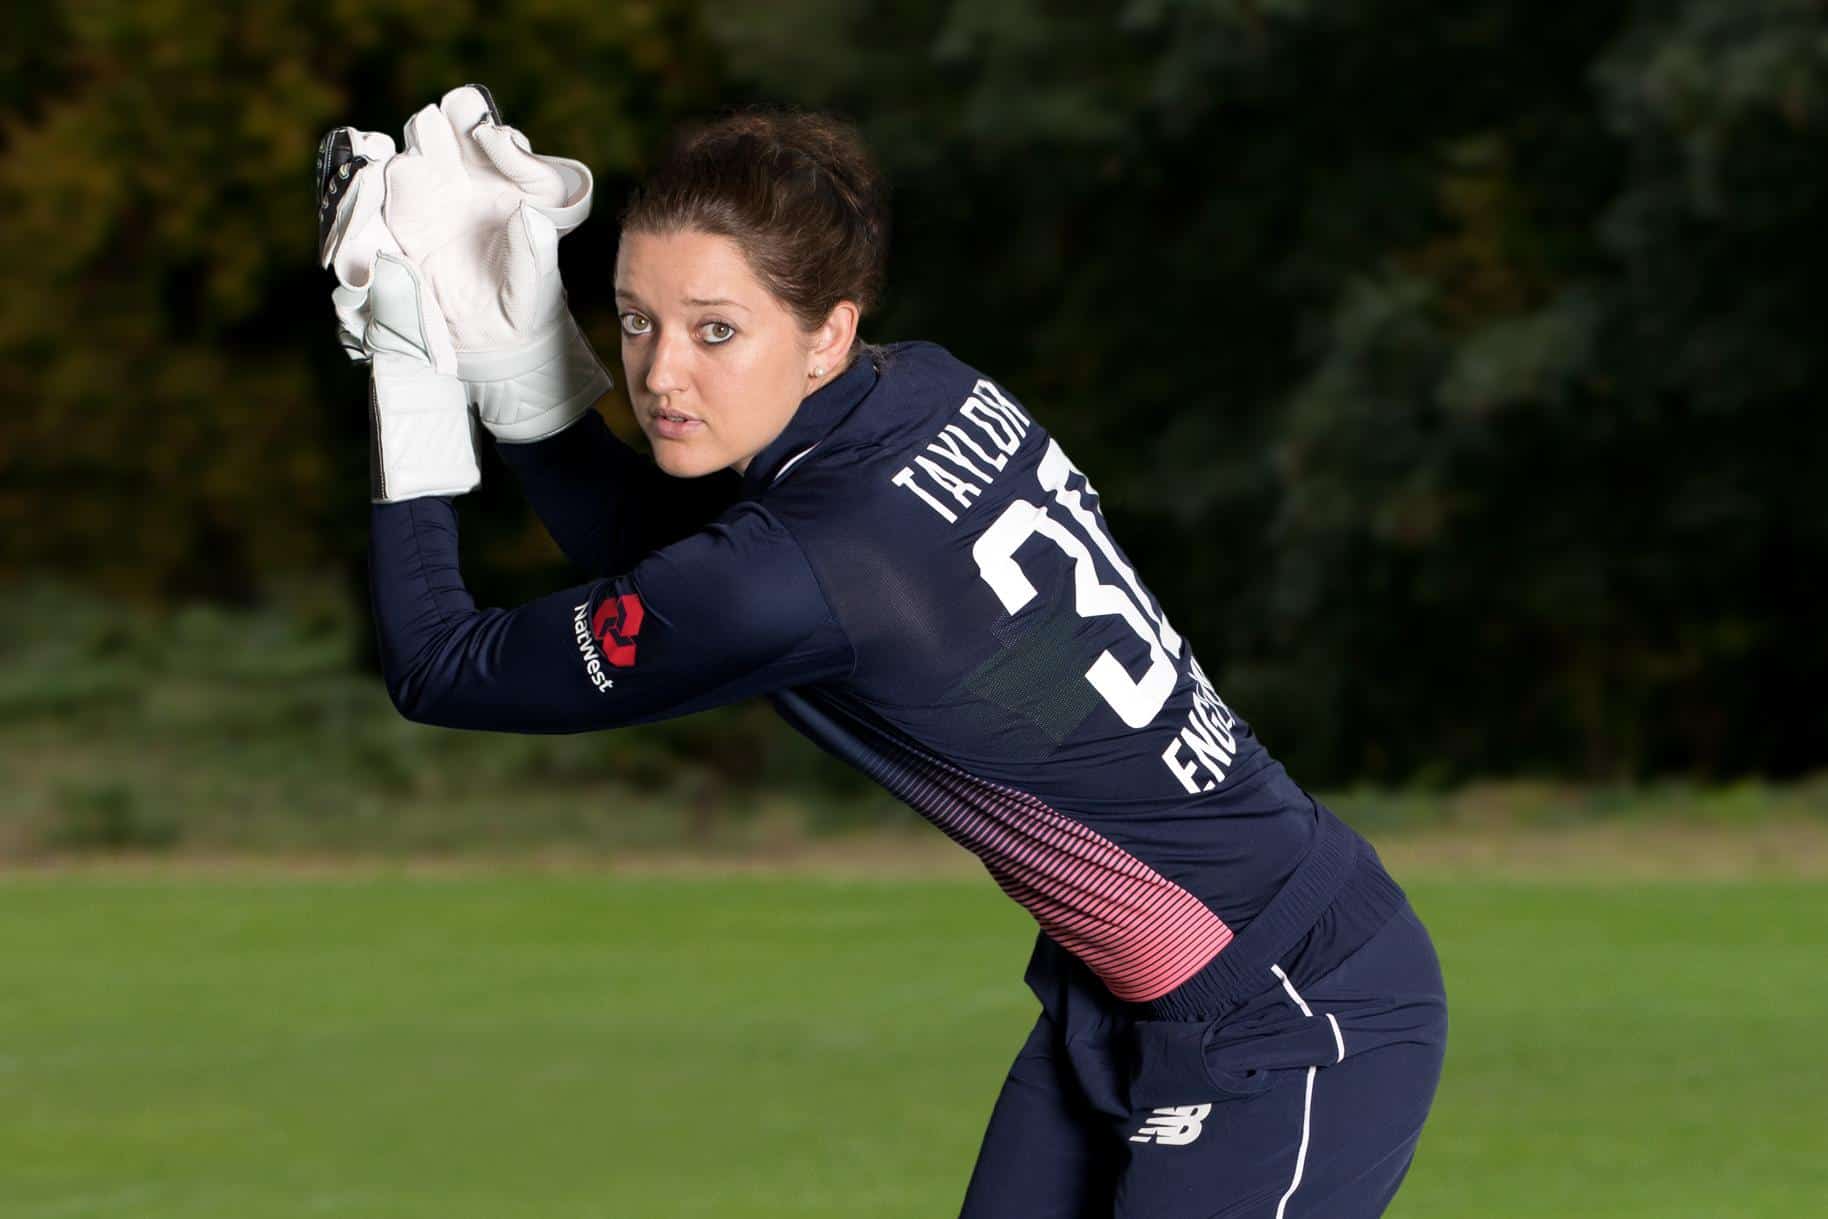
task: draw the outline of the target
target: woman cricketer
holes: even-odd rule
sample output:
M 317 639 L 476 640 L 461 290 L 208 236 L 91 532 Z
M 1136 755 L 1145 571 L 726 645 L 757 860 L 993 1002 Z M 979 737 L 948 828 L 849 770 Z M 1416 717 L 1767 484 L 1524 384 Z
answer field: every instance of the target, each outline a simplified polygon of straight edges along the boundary
M 1111 533 L 1092 483 L 1015 392 L 930 342 L 864 343 L 858 331 L 884 284 L 887 220 L 883 188 L 854 129 L 819 115 L 751 111 L 690 132 L 626 204 L 613 278 L 627 391 L 653 461 L 622 445 L 592 407 L 611 382 L 566 310 L 557 241 L 589 213 L 592 179 L 581 163 L 536 155 L 479 86 L 464 86 L 413 116 L 401 151 L 386 136 L 342 127 L 325 138 L 318 162 L 320 239 L 346 347 L 371 364 L 373 604 L 389 693 L 404 716 L 428 724 L 511 732 L 579 732 L 649 722 L 764 694 L 794 728 L 874 778 L 973 854 L 1041 929 L 1026 976 L 1043 1009 L 997 1099 L 963 1205 L 964 1219 L 1354 1219 L 1383 1213 L 1409 1166 L 1441 1072 L 1446 1024 L 1443 982 L 1428 934 L 1368 844 L 1293 781 L 1222 698 Z M 477 609 L 459 571 L 455 498 L 477 485 L 476 418 L 556 541 L 591 581 L 511 609 Z

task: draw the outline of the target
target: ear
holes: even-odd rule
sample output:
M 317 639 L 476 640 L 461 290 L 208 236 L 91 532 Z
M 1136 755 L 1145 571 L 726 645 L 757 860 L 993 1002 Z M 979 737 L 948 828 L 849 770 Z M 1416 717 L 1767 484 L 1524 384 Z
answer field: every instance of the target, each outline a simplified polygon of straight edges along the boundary
M 841 300 L 834 306 L 824 322 L 812 333 L 812 343 L 807 355 L 807 369 L 809 376 L 816 367 L 834 372 L 850 351 L 856 335 L 861 314 L 855 301 Z

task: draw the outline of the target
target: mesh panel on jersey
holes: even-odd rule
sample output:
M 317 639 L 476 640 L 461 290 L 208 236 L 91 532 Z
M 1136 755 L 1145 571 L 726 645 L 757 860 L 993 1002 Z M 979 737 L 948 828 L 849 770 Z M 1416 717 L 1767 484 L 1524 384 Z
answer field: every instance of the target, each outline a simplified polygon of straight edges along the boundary
M 1101 701 L 1097 692 L 1083 677 L 1085 645 L 1077 639 L 1083 620 L 1064 598 L 1040 603 L 1045 608 L 1000 619 L 991 629 L 1003 647 L 963 679 L 962 688 L 1033 725 L 1058 746 L 1094 711 Z

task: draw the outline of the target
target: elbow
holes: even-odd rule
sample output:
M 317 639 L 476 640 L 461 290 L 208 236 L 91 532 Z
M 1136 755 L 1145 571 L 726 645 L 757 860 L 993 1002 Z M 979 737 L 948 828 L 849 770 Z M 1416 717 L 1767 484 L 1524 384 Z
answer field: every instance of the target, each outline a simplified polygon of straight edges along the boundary
M 401 716 L 411 722 L 441 727 L 443 723 L 439 713 L 440 700 L 432 682 L 427 681 L 422 673 L 409 669 L 390 669 L 385 673 L 385 683 L 392 705 Z
M 451 723 L 465 678 L 460 661 L 461 647 L 452 631 L 400 639 L 384 631 L 381 638 L 380 666 L 386 690 L 396 711 L 409 722 L 441 727 L 467 726 Z

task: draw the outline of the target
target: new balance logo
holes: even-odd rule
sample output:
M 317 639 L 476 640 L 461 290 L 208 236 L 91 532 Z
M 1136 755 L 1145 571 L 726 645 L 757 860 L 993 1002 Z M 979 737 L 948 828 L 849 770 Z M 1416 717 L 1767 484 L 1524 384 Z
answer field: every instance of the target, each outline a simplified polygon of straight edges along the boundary
M 1129 1138 L 1131 1142 L 1177 1145 L 1189 1144 L 1197 1139 L 1202 1131 L 1202 1122 L 1211 1112 L 1211 1103 L 1175 1107 L 1157 1108 L 1150 1111 L 1152 1115 L 1141 1129 Z

